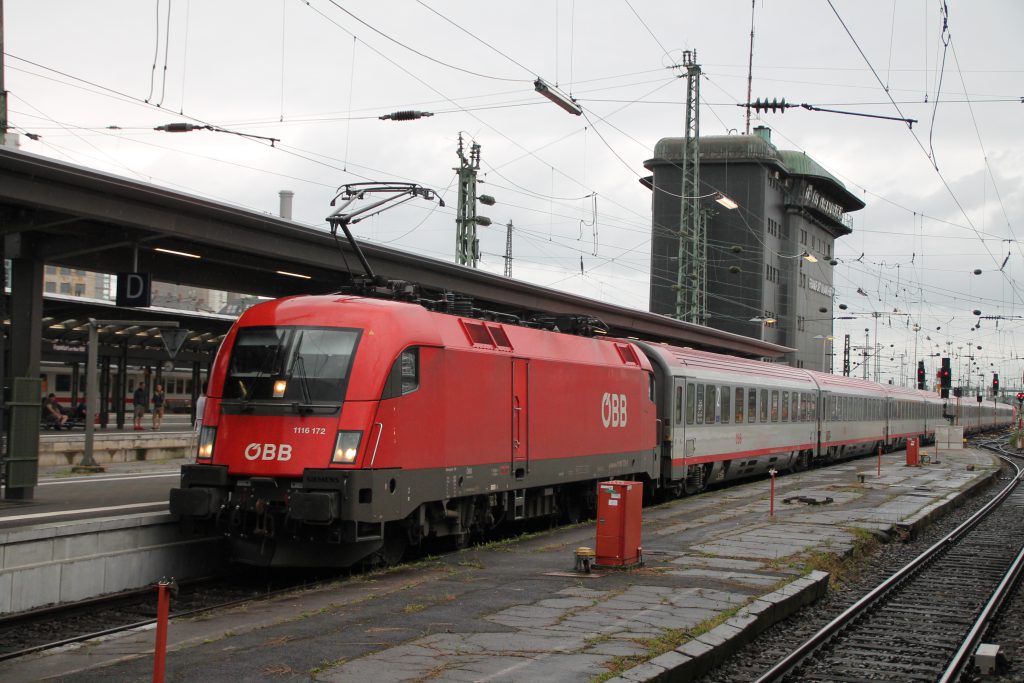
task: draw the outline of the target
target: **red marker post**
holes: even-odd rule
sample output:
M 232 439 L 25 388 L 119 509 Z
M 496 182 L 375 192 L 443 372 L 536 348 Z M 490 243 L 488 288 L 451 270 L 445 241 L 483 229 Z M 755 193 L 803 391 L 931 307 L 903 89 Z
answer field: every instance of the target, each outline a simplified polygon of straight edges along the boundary
M 770 516 L 773 517 L 774 515 L 774 507 L 775 485 L 775 478 L 778 471 L 773 468 L 768 471 L 770 478 Z
M 157 583 L 158 594 L 157 623 L 154 658 L 153 683 L 163 683 L 164 679 L 166 659 L 166 645 L 169 616 L 170 597 L 177 592 L 177 584 L 172 580 L 162 579 Z

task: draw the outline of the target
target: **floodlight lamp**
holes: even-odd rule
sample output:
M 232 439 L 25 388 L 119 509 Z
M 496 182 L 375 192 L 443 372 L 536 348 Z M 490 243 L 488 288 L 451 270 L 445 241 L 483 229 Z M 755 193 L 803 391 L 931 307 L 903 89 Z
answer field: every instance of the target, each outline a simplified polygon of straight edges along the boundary
M 722 193 L 718 193 L 718 195 L 714 200 L 725 208 L 730 210 L 734 210 L 738 208 L 738 203 Z
M 568 96 L 538 77 L 534 83 L 535 90 L 569 113 L 579 116 L 583 114 L 583 109 L 577 104 L 575 100 Z

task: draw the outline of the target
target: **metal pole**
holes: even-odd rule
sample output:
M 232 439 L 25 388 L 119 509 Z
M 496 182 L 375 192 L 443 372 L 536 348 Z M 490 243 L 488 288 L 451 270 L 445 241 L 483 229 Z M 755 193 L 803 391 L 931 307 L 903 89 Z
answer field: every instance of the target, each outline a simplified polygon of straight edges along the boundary
M 0 0 L 0 146 L 6 145 L 6 136 L 8 128 L 7 107 L 7 93 L 5 87 L 5 80 L 4 73 L 5 69 L 4 62 L 4 13 L 3 0 Z
M 158 605 L 154 655 L 154 665 L 152 681 L 156 683 L 163 683 L 165 675 L 166 657 L 166 645 L 171 593 L 175 591 L 177 587 L 173 579 L 162 579 L 157 583 L 158 593 Z
M 88 324 L 87 368 L 86 379 L 86 391 L 85 440 L 83 462 L 72 471 L 104 471 L 103 467 L 99 466 L 94 459 L 94 437 L 98 395 L 97 388 L 97 365 L 98 339 L 97 320 L 90 318 Z
M 869 329 L 865 327 L 865 342 L 863 354 L 864 356 L 863 368 L 862 369 L 863 379 L 866 380 L 868 379 L 868 359 L 869 355 L 868 351 L 870 343 L 870 338 Z
M 97 376 L 98 328 L 102 325 L 122 325 L 129 326 L 136 325 L 145 327 L 166 328 L 177 328 L 180 324 L 176 321 L 138 321 L 116 320 L 98 320 L 90 318 L 88 322 L 89 332 L 88 337 L 87 360 L 86 415 L 84 454 L 81 465 L 72 469 L 82 471 L 104 471 L 103 467 L 98 465 L 94 458 L 94 442 L 95 420 L 97 412 L 99 398 Z
M 874 323 L 874 380 L 877 384 L 880 380 L 879 355 L 879 345 L 877 337 L 877 331 L 878 319 L 881 313 L 875 312 L 873 314 L 875 320 Z

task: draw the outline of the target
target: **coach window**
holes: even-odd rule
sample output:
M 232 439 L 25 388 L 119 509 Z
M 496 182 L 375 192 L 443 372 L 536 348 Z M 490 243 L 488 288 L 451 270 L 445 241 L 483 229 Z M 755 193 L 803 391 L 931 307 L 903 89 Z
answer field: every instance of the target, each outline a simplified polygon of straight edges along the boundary
M 769 391 L 763 388 L 760 392 L 760 422 L 764 423 L 768 422 L 769 402 L 768 403 Z
M 781 395 L 781 421 L 785 422 L 789 422 L 789 391 L 783 391 Z
M 770 416 L 771 422 L 779 422 L 779 391 L 774 389 L 771 393 L 771 405 Z
M 731 388 L 727 386 L 723 386 L 721 389 L 721 420 L 723 424 L 727 424 L 730 422 L 732 409 L 731 401 L 732 399 Z
M 682 386 L 677 386 L 675 394 L 675 424 L 682 424 L 683 408 L 683 390 Z
M 695 407 L 696 403 L 695 394 L 696 389 L 695 385 L 688 383 L 687 386 L 686 413 L 686 424 L 694 424 Z
M 757 390 L 752 388 L 748 390 L 748 400 L 747 404 L 748 408 L 747 413 L 747 422 L 752 423 L 756 422 L 757 416 Z
M 744 389 L 738 386 L 735 390 L 735 422 L 738 426 L 744 422 Z
M 791 395 L 791 405 L 790 416 L 792 421 L 796 422 L 800 420 L 799 413 L 799 398 L 800 396 L 798 392 L 793 392 Z
M 704 420 L 705 424 L 715 424 L 716 412 L 716 406 L 717 402 L 716 397 L 717 387 L 713 385 L 708 385 L 705 387 L 704 410 Z

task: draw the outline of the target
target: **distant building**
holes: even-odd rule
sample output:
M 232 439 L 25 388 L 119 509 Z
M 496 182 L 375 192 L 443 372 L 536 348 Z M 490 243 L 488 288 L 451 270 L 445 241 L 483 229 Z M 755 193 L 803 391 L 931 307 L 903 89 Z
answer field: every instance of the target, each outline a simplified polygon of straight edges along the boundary
M 775 148 L 768 128 L 757 127 L 754 135 L 711 136 L 699 138 L 701 195 L 721 192 L 739 204 L 737 210 L 724 209 L 707 198 L 707 326 L 796 348 L 786 361 L 793 366 L 829 370 L 834 341 L 827 338 L 833 334 L 834 298 L 832 264 L 834 240 L 852 232 L 846 213 L 864 208 L 865 204 L 827 171 L 804 153 Z M 653 189 L 650 311 L 667 315 L 675 314 L 678 246 L 681 204 L 680 193 L 683 138 L 664 138 L 657 143 L 653 158 L 644 163 L 654 176 L 644 181 Z M 813 263 L 800 256 L 805 252 L 817 260 Z
M 70 295 L 98 299 L 111 299 L 110 292 L 111 276 L 107 274 L 50 265 L 46 265 L 44 269 L 44 292 Z
M 157 281 L 152 282 L 152 305 L 162 307 L 215 313 L 221 310 L 227 302 L 227 293 L 217 290 L 169 283 Z

